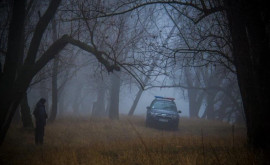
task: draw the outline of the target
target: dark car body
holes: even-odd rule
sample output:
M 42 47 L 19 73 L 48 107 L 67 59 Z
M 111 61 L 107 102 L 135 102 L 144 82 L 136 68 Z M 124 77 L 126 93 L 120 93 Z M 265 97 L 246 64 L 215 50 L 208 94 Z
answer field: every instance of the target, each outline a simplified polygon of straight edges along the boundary
M 147 107 L 146 122 L 146 126 L 149 127 L 154 127 L 163 128 L 165 127 L 169 129 L 178 129 L 179 119 L 179 115 L 180 111 L 177 111 L 177 108 L 173 98 L 167 98 L 158 96 L 154 99 L 149 107 Z

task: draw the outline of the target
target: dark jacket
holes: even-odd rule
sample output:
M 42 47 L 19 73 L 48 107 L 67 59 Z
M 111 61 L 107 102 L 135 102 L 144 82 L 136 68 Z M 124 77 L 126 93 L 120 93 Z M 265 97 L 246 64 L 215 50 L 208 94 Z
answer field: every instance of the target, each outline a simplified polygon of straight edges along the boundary
M 48 117 L 46 112 L 45 109 L 45 105 L 40 102 L 39 101 L 36 105 L 35 109 L 33 113 L 35 117 L 36 121 L 37 124 L 46 125 L 46 121 L 47 117 Z

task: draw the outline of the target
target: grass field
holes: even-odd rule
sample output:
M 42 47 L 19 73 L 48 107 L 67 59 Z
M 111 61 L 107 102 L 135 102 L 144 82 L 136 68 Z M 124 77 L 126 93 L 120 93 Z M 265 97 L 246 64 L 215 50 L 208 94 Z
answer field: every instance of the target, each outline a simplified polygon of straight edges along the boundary
M 221 122 L 181 118 L 178 131 L 162 130 L 146 128 L 144 124 L 144 117 L 137 116 L 133 117 L 121 116 L 119 121 L 113 121 L 106 119 L 99 119 L 88 117 L 66 117 L 61 119 L 57 119 L 53 124 L 47 124 L 45 131 L 45 138 L 43 147 L 34 145 L 34 133 L 32 129 L 24 129 L 12 124 L 4 143 L 0 149 L 0 165 L 8 164 L 33 165 L 47 164 L 64 165 L 78 164 L 109 165 L 111 164 L 116 165 L 176 165 L 180 164 L 187 165 L 203 164 L 219 165 L 243 165 L 260 164 L 260 154 L 249 151 L 246 146 L 245 126 L 235 126 L 233 131 L 232 126 Z

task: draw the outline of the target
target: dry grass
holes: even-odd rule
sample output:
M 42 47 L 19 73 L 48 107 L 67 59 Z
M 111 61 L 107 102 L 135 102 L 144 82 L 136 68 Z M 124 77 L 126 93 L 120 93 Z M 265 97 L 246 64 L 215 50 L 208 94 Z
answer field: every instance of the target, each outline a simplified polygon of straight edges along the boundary
M 245 128 L 240 126 L 235 126 L 234 137 L 232 133 L 232 127 L 228 124 L 217 122 L 201 120 L 181 119 L 180 123 L 180 127 L 178 131 L 170 131 L 153 129 L 144 127 L 144 117 L 131 117 L 121 116 L 120 121 L 111 121 L 107 119 L 97 119 L 88 117 L 80 118 L 67 118 L 59 119 L 52 124 L 46 126 L 44 146 L 38 146 L 34 145 L 34 135 L 33 130 L 26 130 L 13 125 L 10 129 L 4 143 L 0 149 L 0 164 L 24 164 L 31 165 L 52 164 L 59 165 L 80 164 L 107 165 L 111 164 L 120 165 L 138 165 L 142 164 L 157 165 L 172 165 L 181 164 L 185 165 L 206 164 L 221 165 L 241 164 L 245 165 L 252 164 L 260 164 L 260 155 L 249 151 L 246 147 Z

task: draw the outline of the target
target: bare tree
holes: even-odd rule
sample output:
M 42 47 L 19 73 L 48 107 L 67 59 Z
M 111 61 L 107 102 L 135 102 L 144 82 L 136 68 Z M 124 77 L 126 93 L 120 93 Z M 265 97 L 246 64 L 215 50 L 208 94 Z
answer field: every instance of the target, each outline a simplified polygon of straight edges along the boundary
M 201 70 L 199 69 L 194 69 L 195 71 L 195 73 L 190 70 L 190 68 L 185 68 L 185 78 L 187 87 L 187 91 L 189 106 L 189 116 L 192 118 L 198 118 L 199 116 L 199 112 L 201 108 L 203 101 L 203 100 L 205 93 L 201 90 L 196 89 L 201 86 L 200 78 L 198 78 L 199 72 L 201 72 Z
M 52 78 L 52 105 L 50 113 L 49 121 L 54 121 L 56 117 L 58 109 L 58 87 L 57 83 L 58 79 L 58 75 L 59 59 L 59 54 L 55 56 L 53 60 Z M 52 21 L 52 36 L 54 43 L 57 39 L 57 37 L 56 22 L 54 18 Z
M 4 68 L 1 79 L 0 84 L 1 93 L 0 94 L 1 111 L 0 120 L 0 142 L 2 143 L 8 129 L 13 116 L 18 105 L 23 95 L 26 91 L 33 78 L 37 73 L 42 68 L 57 54 L 69 43 L 75 45 L 84 50 L 93 54 L 97 58 L 100 63 L 104 64 L 104 65 L 108 71 L 119 70 L 119 68 L 114 63 L 113 65 L 108 61 L 102 57 L 103 52 L 78 40 L 76 40 L 66 35 L 65 35 L 57 40 L 41 55 L 39 59 L 35 59 L 37 58 L 38 49 L 44 33 L 53 16 L 54 16 L 60 3 L 60 0 L 54 0 L 56 1 L 51 1 L 47 9 L 44 13 L 40 18 L 37 24 L 34 32 L 28 49 L 26 55 L 24 62 L 22 66 L 18 68 L 19 64 L 18 62 L 20 58 L 24 57 L 24 44 L 22 44 L 24 39 L 24 24 L 26 13 L 26 1 L 14 1 L 12 17 L 10 23 L 9 30 L 7 51 Z
M 263 1 L 253 2 L 227 0 L 219 1 L 205 1 L 200 0 L 196 1 L 142 1 L 138 2 L 130 1 L 124 4 L 115 6 L 110 13 L 103 15 L 103 17 L 111 16 L 126 13 L 147 5 L 159 4 L 163 4 L 183 6 L 180 13 L 191 19 L 194 23 L 198 23 L 202 20 L 218 12 L 225 11 L 227 20 L 228 20 L 229 24 L 230 35 L 232 40 L 232 55 L 233 57 L 242 98 L 245 112 L 247 126 L 248 130 L 247 133 L 249 141 L 249 144 L 256 148 L 260 148 L 267 151 L 270 147 L 268 131 L 270 126 L 267 116 L 269 116 L 269 112 L 264 108 L 268 106 L 269 98 L 270 98 L 268 84 L 269 70 L 266 69 L 267 63 L 267 55 L 269 51 L 269 37 L 268 32 L 269 28 L 269 12 L 266 8 L 267 4 Z M 189 9 L 193 11 L 191 14 L 186 13 Z M 134 6 L 132 7 L 126 7 L 128 6 Z M 258 102 L 260 106 L 258 108 Z

